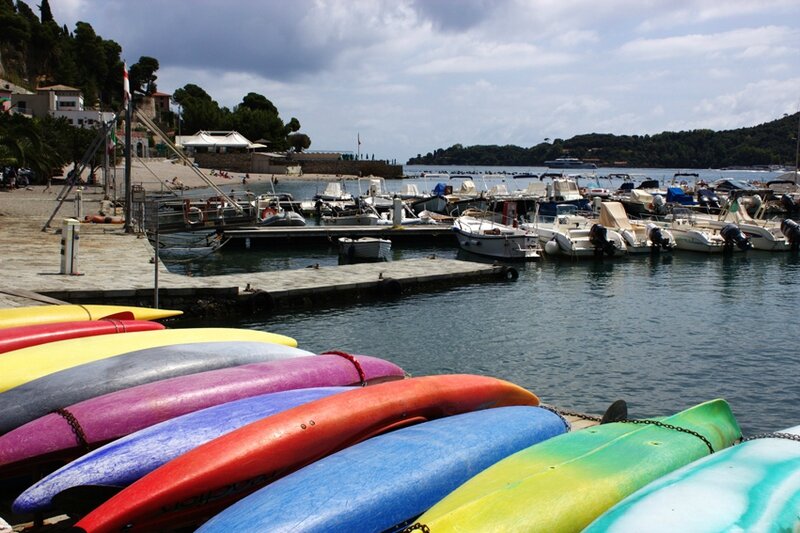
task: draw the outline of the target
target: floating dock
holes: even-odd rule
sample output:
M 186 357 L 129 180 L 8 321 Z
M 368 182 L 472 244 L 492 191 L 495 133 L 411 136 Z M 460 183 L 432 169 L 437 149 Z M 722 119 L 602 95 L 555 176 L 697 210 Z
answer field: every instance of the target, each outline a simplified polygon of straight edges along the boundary
M 517 271 L 510 267 L 435 257 L 377 263 L 316 267 L 278 271 L 194 277 L 169 272 L 163 264 L 153 264 L 154 250 L 145 237 L 125 233 L 118 224 L 80 224 L 77 257 L 72 273 L 61 274 L 62 237 L 54 231 L 46 232 L 31 229 L 32 224 L 23 220 L 8 220 L 2 229 L 5 244 L 4 269 L 13 273 L 0 289 L 0 306 L 35 305 L 47 298 L 74 303 L 99 303 L 146 306 L 156 306 L 156 284 L 159 307 L 181 309 L 188 316 L 220 316 L 227 314 L 277 313 L 294 310 L 343 305 L 373 299 L 395 298 L 423 291 L 435 291 L 458 285 L 516 280 Z M 401 233 L 409 230 L 393 230 Z
M 248 248 L 273 245 L 277 243 L 311 243 L 315 244 L 336 243 L 339 237 L 353 238 L 370 237 L 388 239 L 395 243 L 404 243 L 433 244 L 457 248 L 457 243 L 451 224 L 423 224 L 425 225 L 393 226 L 312 226 L 290 227 L 251 227 L 223 229 L 224 236 L 233 246 Z

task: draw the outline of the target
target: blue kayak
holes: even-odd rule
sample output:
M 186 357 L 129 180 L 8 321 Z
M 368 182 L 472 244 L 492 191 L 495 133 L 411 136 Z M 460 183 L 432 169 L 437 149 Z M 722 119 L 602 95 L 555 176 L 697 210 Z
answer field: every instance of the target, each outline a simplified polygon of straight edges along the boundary
M 204 524 L 198 531 L 205 533 L 217 532 L 310 531 L 326 532 L 344 530 L 357 531 L 382 531 L 402 526 L 422 513 L 468 479 L 503 458 L 536 443 L 568 431 L 567 421 L 552 412 L 538 407 L 517 406 L 483 410 L 427 422 L 372 438 L 313 463 L 257 491 L 223 511 Z
M 348 387 L 320 387 L 276 392 L 225 403 L 168 420 L 133 433 L 84 455 L 47 476 L 23 492 L 13 503 L 14 513 L 27 513 L 51 508 L 54 497 L 66 490 L 84 486 L 125 487 L 170 460 L 217 437 L 250 423 L 285 410 L 349 389 Z M 111 495 L 117 490 L 108 490 L 104 494 Z M 68 506 L 61 505 L 62 510 L 70 511 Z

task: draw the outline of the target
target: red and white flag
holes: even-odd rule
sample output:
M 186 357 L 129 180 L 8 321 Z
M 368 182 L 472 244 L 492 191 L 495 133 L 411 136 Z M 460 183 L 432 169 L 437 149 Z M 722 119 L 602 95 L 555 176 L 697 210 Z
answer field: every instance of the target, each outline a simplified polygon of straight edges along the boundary
M 123 99 L 124 109 L 128 109 L 130 98 L 130 87 L 127 67 L 126 63 L 123 63 Z

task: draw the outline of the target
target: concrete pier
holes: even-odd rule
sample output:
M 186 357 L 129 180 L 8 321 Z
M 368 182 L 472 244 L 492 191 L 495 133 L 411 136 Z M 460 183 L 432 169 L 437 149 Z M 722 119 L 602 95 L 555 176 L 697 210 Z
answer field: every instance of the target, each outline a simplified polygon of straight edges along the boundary
M 3 220 L 2 234 L 4 283 L 0 291 L 0 306 L 37 305 L 51 299 L 73 303 L 99 303 L 153 306 L 155 302 L 155 280 L 158 267 L 159 307 L 181 309 L 189 316 L 212 316 L 233 312 L 245 314 L 282 312 L 291 310 L 333 306 L 371 299 L 397 298 L 417 292 L 439 290 L 456 285 L 490 281 L 495 282 L 516 279 L 516 271 L 502 266 L 438 258 L 434 257 L 381 263 L 360 264 L 204 277 L 190 277 L 169 272 L 163 264 L 153 264 L 154 251 L 145 237 L 124 233 L 119 224 L 81 224 L 79 228 L 79 251 L 71 274 L 60 274 L 62 239 L 56 231 L 42 232 L 34 229 L 36 224 L 22 219 Z

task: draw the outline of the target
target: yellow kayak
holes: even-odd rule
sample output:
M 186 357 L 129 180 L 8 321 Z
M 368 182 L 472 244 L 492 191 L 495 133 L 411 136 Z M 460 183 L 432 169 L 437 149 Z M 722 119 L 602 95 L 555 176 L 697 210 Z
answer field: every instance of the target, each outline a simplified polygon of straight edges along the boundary
M 76 366 L 132 352 L 156 347 L 183 344 L 226 342 L 262 342 L 297 347 L 296 339 L 278 334 L 251 330 L 231 328 L 188 328 L 186 329 L 169 329 L 118 334 L 58 341 L 7 352 L 0 356 L 0 393 L 50 374 Z
M 38 324 L 87 320 L 98 320 L 104 318 L 147 320 L 155 320 L 180 315 L 182 311 L 129 306 L 91 305 L 43 305 L 0 309 L 0 329 Z

